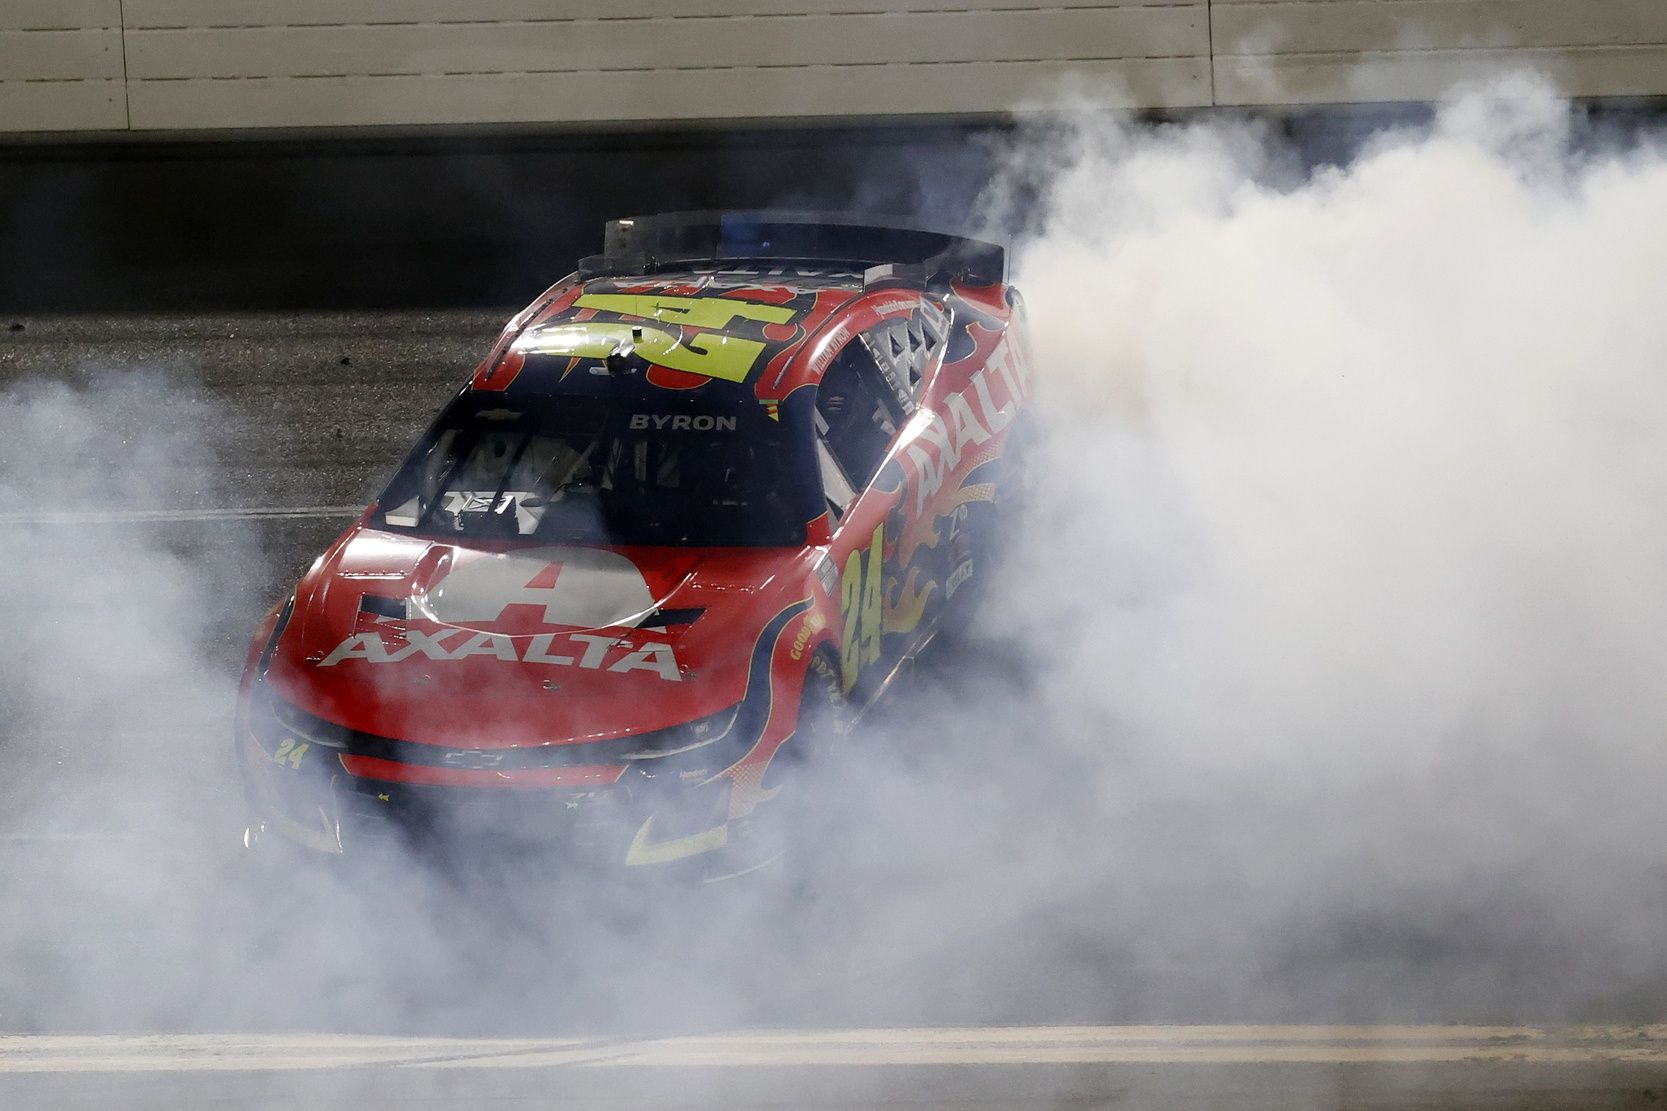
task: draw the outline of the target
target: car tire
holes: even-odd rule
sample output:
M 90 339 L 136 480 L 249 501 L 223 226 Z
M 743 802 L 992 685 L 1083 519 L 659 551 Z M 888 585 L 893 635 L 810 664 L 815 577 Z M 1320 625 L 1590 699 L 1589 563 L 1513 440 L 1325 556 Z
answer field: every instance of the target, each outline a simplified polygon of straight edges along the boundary
M 812 656 L 801 695 L 798 723 L 794 744 L 804 741 L 799 750 L 800 758 L 808 765 L 824 764 L 841 746 L 849 730 L 848 709 L 838 667 L 824 652 Z
M 976 570 L 974 575 L 950 604 L 935 638 L 936 654 L 943 655 L 964 647 L 971 632 L 978 623 L 987 591 L 1010 559 L 1014 546 L 1027 527 L 1026 516 L 1035 482 L 1033 437 L 1029 424 L 1021 422 L 1009 434 L 1001 461 L 994 499 L 981 514 L 975 551 Z

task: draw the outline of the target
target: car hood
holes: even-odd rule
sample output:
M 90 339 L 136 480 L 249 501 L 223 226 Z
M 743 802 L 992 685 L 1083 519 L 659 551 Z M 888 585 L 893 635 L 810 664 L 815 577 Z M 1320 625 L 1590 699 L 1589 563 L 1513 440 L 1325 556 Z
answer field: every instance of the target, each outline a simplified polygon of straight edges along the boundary
M 742 699 L 753 643 L 787 592 L 807 581 L 799 566 L 810 553 L 791 549 L 609 548 L 442 542 L 359 526 L 349 532 L 318 561 L 298 586 L 294 616 L 278 645 L 267 678 L 275 693 L 310 713 L 355 730 L 409 741 L 475 748 L 570 744 L 664 728 L 720 712 Z

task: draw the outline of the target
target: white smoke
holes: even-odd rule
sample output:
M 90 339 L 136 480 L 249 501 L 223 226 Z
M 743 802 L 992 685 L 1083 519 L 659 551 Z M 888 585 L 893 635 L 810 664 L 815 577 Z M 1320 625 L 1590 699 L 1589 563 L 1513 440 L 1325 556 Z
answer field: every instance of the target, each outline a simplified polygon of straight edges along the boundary
M 1523 946 L 1547 946 L 1594 978 L 1566 984 L 1558 1003 L 1573 1008 L 1659 959 L 1667 705 L 1667 315 L 1660 312 L 1657 274 L 1667 246 L 1667 161 L 1656 147 L 1583 154 L 1571 144 L 1571 109 L 1537 83 L 1518 78 L 1447 105 L 1430 128 L 1378 136 L 1349 166 L 1323 168 L 1297 183 L 1254 130 L 1210 125 L 1140 129 L 1082 114 L 1049 135 L 1054 167 L 1018 265 L 1034 324 L 1047 471 L 1027 558 L 1006 583 L 1001 621 L 1025 628 L 1038 669 L 1034 694 L 1097 774 L 1097 864 L 1138 904 L 1154 881 L 1170 889 L 1135 914 L 1142 928 L 1195 940 L 1236 974 L 1371 933 L 1389 951 L 1425 940 L 1485 983 L 1465 1005 L 1500 1006 Z M 1386 1013 L 1408 1002 L 1374 984 Z
M 121 1023 L 155 1005 L 177 1009 L 207 948 L 198 917 L 202 891 L 215 884 L 216 838 L 230 838 L 236 811 L 223 725 L 231 704 L 229 683 L 214 670 L 215 616 L 244 593 L 259 562 L 251 534 L 232 522 L 196 534 L 197 552 L 146 517 L 164 505 L 189 509 L 210 506 L 222 485 L 214 410 L 184 382 L 170 374 L 68 366 L 62 382 L 21 384 L 0 395 L 0 524 L 8 550 L 0 575 L 0 745 L 11 770 L 0 792 L 0 867 L 10 911 L 1 937 L 0 1020 L 26 1029 L 54 1014 Z

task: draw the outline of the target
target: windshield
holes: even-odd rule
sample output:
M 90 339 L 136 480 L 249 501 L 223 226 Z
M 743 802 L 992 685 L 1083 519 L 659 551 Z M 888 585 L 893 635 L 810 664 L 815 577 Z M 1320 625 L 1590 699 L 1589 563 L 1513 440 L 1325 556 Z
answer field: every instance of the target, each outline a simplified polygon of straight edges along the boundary
M 806 526 L 795 506 L 786 438 L 778 422 L 737 408 L 699 408 L 589 396 L 525 397 L 467 394 L 449 407 L 393 480 L 380 501 L 382 526 L 436 536 L 494 539 L 523 537 L 552 542 L 634 545 L 767 546 L 803 544 Z

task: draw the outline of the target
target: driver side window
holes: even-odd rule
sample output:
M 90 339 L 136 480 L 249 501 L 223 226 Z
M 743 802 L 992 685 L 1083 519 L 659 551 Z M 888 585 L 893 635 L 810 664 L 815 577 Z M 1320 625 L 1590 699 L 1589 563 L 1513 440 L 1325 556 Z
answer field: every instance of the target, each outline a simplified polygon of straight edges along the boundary
M 818 388 L 816 406 L 819 458 L 825 492 L 832 512 L 838 517 L 875 476 L 899 427 L 903 415 L 865 343 L 853 339 L 828 368 Z

